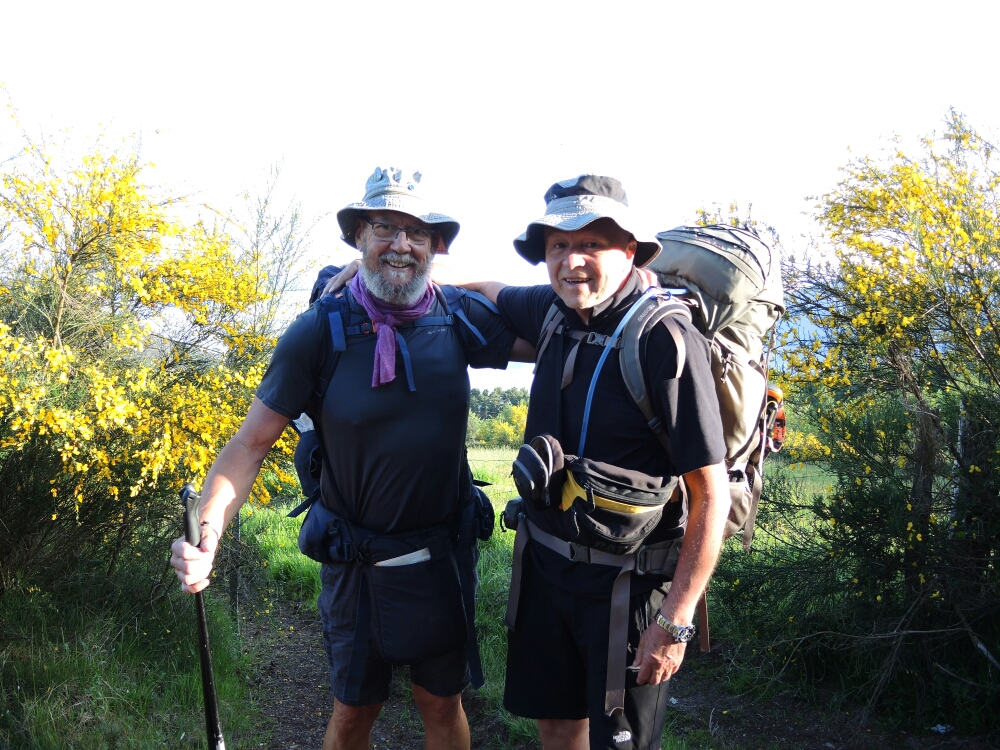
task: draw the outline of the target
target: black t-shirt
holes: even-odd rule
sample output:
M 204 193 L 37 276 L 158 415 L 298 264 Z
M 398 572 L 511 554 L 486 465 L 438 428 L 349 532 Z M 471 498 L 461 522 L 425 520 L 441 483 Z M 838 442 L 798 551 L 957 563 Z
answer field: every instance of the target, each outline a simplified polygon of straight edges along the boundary
M 443 524 L 457 507 L 471 390 L 466 366 L 505 368 L 515 336 L 498 316 L 473 298 L 463 297 L 457 303 L 487 341 L 483 346 L 457 315 L 451 325 L 399 326 L 411 358 L 415 392 L 409 390 L 403 358 L 397 349 L 396 379 L 375 389 L 371 386 L 376 335 L 348 336 L 346 351 L 341 354 L 323 402 L 319 424 L 334 477 L 332 483 L 325 468 L 321 482 L 324 503 L 359 526 L 384 533 L 396 533 Z M 329 347 L 328 320 L 313 307 L 299 316 L 282 335 L 256 395 L 268 408 L 294 419 L 307 407 L 322 370 L 324 344 Z M 359 305 L 349 296 L 352 324 L 367 317 Z M 426 316 L 444 316 L 444 308 L 437 298 Z
M 609 356 L 600 373 L 592 404 L 583 456 L 665 480 L 720 462 L 726 454 L 707 341 L 688 321 L 677 317 L 686 346 L 686 363 L 679 379 L 676 375 L 676 348 L 668 331 L 658 324 L 646 336 L 644 372 L 654 414 L 662 420 L 670 441 L 672 461 L 653 433 L 624 383 L 616 351 Z M 588 389 L 604 348 L 583 343 L 578 349 L 572 382 L 561 390 L 563 368 L 573 342 L 565 336 L 553 336 L 538 368 L 531 390 L 525 440 L 547 433 L 559 439 L 566 453 L 577 455 Z M 568 328 L 610 335 L 643 291 L 636 272 L 616 295 L 592 310 L 589 325 L 583 323 L 575 311 L 565 306 L 550 286 L 504 288 L 497 304 L 506 323 L 522 338 L 537 343 L 545 316 L 553 302 L 561 308 Z M 556 585 L 580 593 L 609 595 L 618 570 L 612 567 L 569 561 L 541 545 L 529 545 L 540 571 Z M 554 506 L 546 510 L 528 509 L 529 517 L 544 530 L 572 541 L 565 512 Z M 679 536 L 680 502 L 666 506 L 663 520 L 647 539 L 650 543 Z M 654 584 L 638 576 L 632 576 L 633 593 L 653 588 Z

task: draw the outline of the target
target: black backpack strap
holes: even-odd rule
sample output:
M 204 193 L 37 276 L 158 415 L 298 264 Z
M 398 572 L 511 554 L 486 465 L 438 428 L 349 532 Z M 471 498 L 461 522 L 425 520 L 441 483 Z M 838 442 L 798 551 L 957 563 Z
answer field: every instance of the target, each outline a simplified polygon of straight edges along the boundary
M 458 287 L 452 286 L 434 286 L 435 290 L 449 317 L 448 325 L 452 316 L 457 317 L 483 346 L 487 345 L 487 341 L 481 332 L 470 320 L 461 306 L 460 301 L 463 297 L 475 300 L 495 314 L 499 314 L 498 308 L 487 298 L 481 294 Z
M 536 373 L 543 354 L 547 348 L 553 335 L 563 322 L 565 318 L 565 316 L 554 302 L 548 310 L 541 326 L 539 339 L 536 348 L 536 360 L 534 372 Z
M 348 332 L 345 323 L 349 316 L 349 303 L 345 294 L 328 295 L 318 298 L 313 304 L 316 309 L 320 324 L 328 334 L 323 336 L 320 346 L 324 351 L 324 356 L 307 411 L 313 421 L 317 445 L 315 449 L 320 452 L 322 461 L 326 461 L 320 425 L 320 413 L 324 399 L 342 353 L 346 351 L 346 339 Z M 310 507 L 319 497 L 319 491 L 312 493 L 289 513 L 289 517 L 297 517 Z
M 645 341 L 649 331 L 658 323 L 662 323 L 669 333 L 677 349 L 677 368 L 674 377 L 680 377 L 686 360 L 686 346 L 676 316 L 692 320 L 689 306 L 668 295 L 655 295 L 643 303 L 645 309 L 638 311 L 629 322 L 623 332 L 620 359 L 621 370 L 627 389 L 660 443 L 670 456 L 669 440 L 661 420 L 654 414 L 644 375 L 644 365 Z
M 350 313 L 349 302 L 345 293 L 335 295 L 328 295 L 318 300 L 318 317 L 325 318 L 329 337 L 324 344 L 327 353 L 313 394 L 313 413 L 318 414 L 341 354 L 347 350 L 346 340 L 348 333 L 346 324 Z

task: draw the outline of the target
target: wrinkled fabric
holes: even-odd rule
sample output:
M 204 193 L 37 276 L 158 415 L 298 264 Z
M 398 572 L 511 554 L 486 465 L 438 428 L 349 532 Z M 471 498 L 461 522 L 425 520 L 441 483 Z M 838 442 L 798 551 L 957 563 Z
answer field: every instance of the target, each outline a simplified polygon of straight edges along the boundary
M 355 298 L 376 326 L 377 342 L 375 350 L 372 383 L 373 388 L 395 380 L 396 350 L 398 346 L 396 339 L 396 326 L 415 321 L 426 314 L 434 300 L 433 288 L 428 284 L 423 296 L 413 305 L 401 308 L 381 301 L 369 292 L 359 273 L 353 278 L 350 288 Z

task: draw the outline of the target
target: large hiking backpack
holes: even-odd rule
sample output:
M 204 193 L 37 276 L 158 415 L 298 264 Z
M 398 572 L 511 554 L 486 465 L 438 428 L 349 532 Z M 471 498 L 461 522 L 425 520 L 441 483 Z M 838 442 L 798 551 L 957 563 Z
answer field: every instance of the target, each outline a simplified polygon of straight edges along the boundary
M 762 464 L 765 453 L 781 446 L 768 435 L 782 406 L 778 389 L 768 390 L 768 362 L 774 338 L 774 330 L 784 310 L 780 259 L 752 228 L 713 225 L 707 226 L 682 226 L 656 235 L 664 250 L 646 267 L 655 272 L 662 286 L 683 288 L 682 298 L 692 299 L 692 320 L 710 343 L 712 365 L 727 449 L 726 461 L 730 479 L 731 508 L 725 536 L 730 537 L 743 530 L 743 547 L 750 549 L 762 484 Z
M 685 351 L 682 336 L 673 320 L 677 314 L 689 318 L 710 342 L 711 362 L 724 433 L 731 505 L 725 534 L 727 538 L 743 531 L 743 547 L 750 548 L 762 485 L 762 462 L 766 452 L 780 449 L 780 440 L 774 440 L 770 430 L 778 425 L 783 431 L 783 415 L 780 390 L 767 388 L 767 371 L 773 331 L 784 310 L 779 259 L 753 229 L 717 225 L 702 227 L 680 227 L 656 235 L 664 249 L 646 268 L 655 272 L 664 290 L 648 292 L 612 337 L 566 329 L 562 312 L 554 303 L 543 322 L 537 349 L 536 366 L 554 335 L 566 335 L 576 339 L 575 345 L 591 344 L 620 349 L 619 362 L 629 392 L 667 453 L 671 449 L 663 426 L 653 413 L 643 376 L 644 342 L 648 331 L 659 322 L 666 326 L 678 349 L 678 376 L 684 367 Z M 563 388 L 572 378 L 575 353 L 572 349 L 564 370 Z M 586 412 L 581 443 L 585 441 L 587 418 Z M 582 443 L 577 454 L 585 455 Z

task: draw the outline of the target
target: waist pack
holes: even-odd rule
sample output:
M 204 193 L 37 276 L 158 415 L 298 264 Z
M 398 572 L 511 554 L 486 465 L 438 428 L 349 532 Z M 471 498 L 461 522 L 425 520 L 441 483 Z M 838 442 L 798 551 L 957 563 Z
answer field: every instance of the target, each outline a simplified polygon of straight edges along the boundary
M 451 529 L 446 525 L 399 534 L 383 534 L 355 526 L 317 500 L 312 504 L 300 530 L 299 547 L 304 554 L 326 564 L 355 564 L 361 567 L 363 584 L 359 597 L 357 618 L 360 626 L 367 629 L 377 652 L 389 663 L 404 664 L 445 655 L 466 646 L 470 632 L 469 615 L 474 605 L 475 583 L 474 545 L 463 545 L 458 556 Z M 355 649 L 367 649 L 368 639 L 362 631 L 355 635 Z M 467 612 L 467 590 L 473 597 Z
M 662 518 L 665 504 L 681 499 L 677 477 L 662 479 L 583 457 L 565 454 L 558 440 L 550 435 L 541 435 L 522 446 L 512 468 L 514 482 L 522 499 L 539 509 L 556 506 L 569 515 L 579 544 L 615 555 L 625 555 L 636 551 Z

